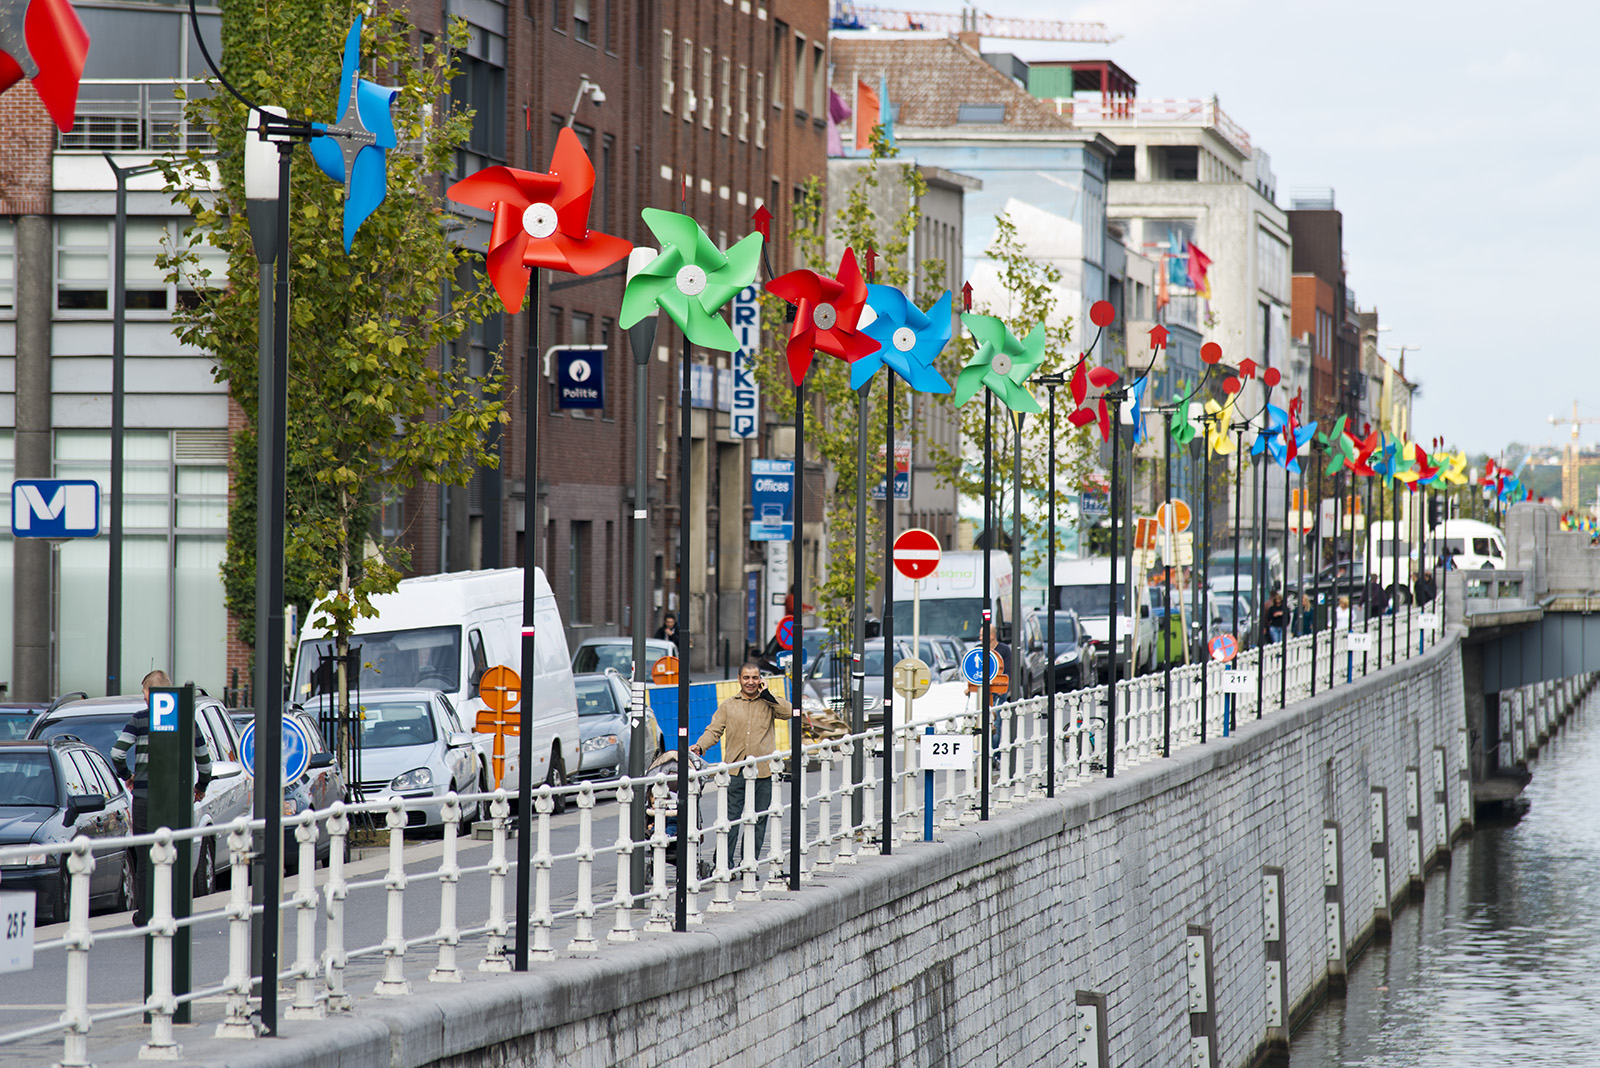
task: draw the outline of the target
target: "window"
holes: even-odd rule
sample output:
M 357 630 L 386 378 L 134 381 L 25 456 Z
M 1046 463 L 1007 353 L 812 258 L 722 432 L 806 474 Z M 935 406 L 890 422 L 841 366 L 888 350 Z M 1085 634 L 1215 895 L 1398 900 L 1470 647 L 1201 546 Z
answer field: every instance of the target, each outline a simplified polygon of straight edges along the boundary
M 669 113 L 673 110 L 675 96 L 673 36 L 671 29 L 663 29 L 661 64 L 661 92 L 662 110 Z
M 1005 104 L 996 104 L 965 103 L 958 105 L 958 123 L 981 123 L 996 124 L 1005 122 Z
M 1120 145 L 1117 150 L 1110 167 L 1109 180 L 1116 181 L 1132 181 L 1136 179 L 1135 147 L 1130 145 Z
M 764 88 L 765 76 L 763 72 L 757 71 L 755 75 L 755 142 L 758 148 L 764 148 L 766 143 L 765 137 L 766 125 L 766 111 L 764 105 Z
M 827 113 L 827 82 L 825 62 L 825 50 L 822 44 L 818 43 L 813 45 L 812 80 L 812 99 L 811 114 L 817 118 L 824 118 Z
M 1153 146 L 1150 150 L 1153 179 L 1159 181 L 1183 181 L 1194 182 L 1199 180 L 1199 150 L 1197 146 Z
M 13 311 L 15 298 L 15 276 L 14 253 L 15 246 L 14 223 L 10 220 L 0 220 L 0 314 Z
M 591 340 L 591 329 L 593 322 L 593 317 L 590 313 L 573 312 L 571 326 L 571 344 L 578 345 L 588 345 Z
M 456 59 L 459 69 L 451 84 L 451 102 L 454 109 L 471 109 L 473 113 L 472 126 L 465 146 L 456 150 L 456 177 L 464 177 L 494 163 L 504 163 L 506 159 L 506 77 L 504 68 L 488 61 L 465 53 L 458 53 Z
M 101 793 L 97 778 L 93 775 L 92 768 L 82 757 L 81 752 L 69 751 L 62 754 L 61 767 L 66 796 L 70 797 Z
M 797 34 L 793 42 L 794 62 L 792 70 L 793 109 L 797 116 L 803 116 L 806 109 L 807 98 L 805 81 L 807 45 L 804 37 Z
M 157 257 L 184 241 L 181 222 L 137 217 L 127 220 L 124 278 L 127 311 L 136 319 L 143 313 L 169 314 L 174 307 L 193 303 L 195 285 L 226 282 L 226 254 L 203 241 L 194 249 L 199 261 L 195 268 L 187 268 L 176 284 L 166 281 L 167 271 L 156 265 Z M 110 312 L 114 221 L 105 218 L 61 218 L 57 224 L 57 310 L 72 312 Z
M 1287 303 L 1289 270 L 1289 258 L 1287 245 L 1267 230 L 1258 227 L 1256 244 L 1257 286 L 1264 293 L 1280 303 Z
M 587 521 L 573 521 L 569 526 L 568 578 L 569 582 L 569 619 L 575 622 L 585 621 L 589 618 L 585 604 L 587 568 L 590 551 L 591 523 Z
M 604 135 L 598 159 L 594 205 L 598 228 L 603 232 L 609 232 L 611 228 L 612 198 L 612 177 L 615 142 L 614 135 Z
M 591 32 L 591 0 L 572 0 L 573 18 L 573 35 L 577 40 L 588 43 L 592 43 Z
M 721 58 L 720 79 L 721 99 L 719 132 L 726 137 L 730 132 L 732 106 L 731 97 L 731 60 L 725 55 Z
M 211 753 L 213 761 L 221 761 L 238 762 L 238 755 L 226 715 L 220 707 L 212 705 L 201 709 L 201 715 L 210 727 L 210 736 L 212 740 Z
M 682 89 L 682 117 L 684 121 L 692 121 L 696 105 L 695 95 L 693 90 L 694 78 L 694 50 L 692 40 L 684 38 L 681 45 Z
M 562 32 L 563 20 L 561 0 L 550 0 L 550 14 L 552 27 L 558 32 Z
M 738 85 L 738 139 L 742 142 L 747 142 L 750 115 L 749 104 L 749 71 L 747 65 L 741 64 L 739 68 Z
M 774 23 L 772 47 L 769 65 L 772 107 L 782 110 L 783 105 L 782 82 L 782 72 L 785 49 L 787 45 L 788 27 L 782 21 Z
M 469 677 L 468 698 L 478 698 L 481 679 L 488 669 L 489 665 L 484 643 L 481 633 L 478 629 L 469 630 L 468 643 L 471 668 Z
M 701 97 L 698 102 L 702 127 L 709 130 L 712 125 L 712 116 L 715 105 L 715 98 L 713 94 L 713 56 L 710 48 L 702 48 Z

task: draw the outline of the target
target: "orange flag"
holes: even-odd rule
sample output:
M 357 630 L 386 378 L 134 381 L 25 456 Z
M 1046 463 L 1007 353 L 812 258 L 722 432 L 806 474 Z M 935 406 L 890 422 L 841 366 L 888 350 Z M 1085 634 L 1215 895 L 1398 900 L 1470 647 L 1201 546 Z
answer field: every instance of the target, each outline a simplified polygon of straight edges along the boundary
M 878 92 L 859 78 L 856 91 L 857 103 L 855 110 L 855 149 L 864 150 L 870 147 L 872 129 L 880 124 L 880 102 Z

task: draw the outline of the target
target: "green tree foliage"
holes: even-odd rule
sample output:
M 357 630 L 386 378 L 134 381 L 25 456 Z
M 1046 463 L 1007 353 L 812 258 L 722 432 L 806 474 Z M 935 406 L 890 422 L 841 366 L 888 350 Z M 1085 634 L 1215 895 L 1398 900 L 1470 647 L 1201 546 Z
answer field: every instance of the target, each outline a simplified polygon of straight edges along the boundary
M 341 237 L 344 187 L 318 171 L 304 146 L 294 148 L 291 199 L 291 319 L 288 411 L 286 592 L 304 610 L 329 589 L 335 592 L 309 624 L 338 638 L 342 652 L 356 618 L 373 614 L 371 597 L 393 590 L 409 560 L 403 545 L 377 544 L 371 531 L 376 506 L 421 483 L 465 484 L 475 467 L 496 463 L 484 444 L 492 427 L 508 420 L 500 397 L 506 380 L 498 362 L 476 377 L 452 351 L 464 331 L 493 313 L 493 296 L 473 254 L 452 243 L 439 176 L 455 169 L 455 152 L 470 133 L 471 113 L 447 109 L 454 51 L 468 39 L 460 22 L 439 40 L 423 41 L 399 6 L 366 13 L 361 52 L 363 73 L 400 88 L 394 116 L 401 148 L 388 153 L 387 200 L 361 227 L 347 255 Z M 228 281 L 199 289 L 199 300 L 177 316 L 177 335 L 215 358 L 215 373 L 242 407 L 249 425 L 233 442 L 234 499 L 224 573 L 226 607 L 253 640 L 258 271 L 244 209 L 242 153 L 247 117 L 244 106 L 215 85 L 213 95 L 187 102 L 188 121 L 206 128 L 217 147 L 215 156 L 195 149 L 166 161 L 168 189 L 192 214 L 186 245 L 166 258 L 173 275 L 195 271 L 195 248 L 209 244 L 227 255 Z M 361 8 L 349 3 L 248 0 L 223 6 L 223 73 L 249 97 L 285 107 L 292 118 L 332 122 L 337 104 L 344 36 Z

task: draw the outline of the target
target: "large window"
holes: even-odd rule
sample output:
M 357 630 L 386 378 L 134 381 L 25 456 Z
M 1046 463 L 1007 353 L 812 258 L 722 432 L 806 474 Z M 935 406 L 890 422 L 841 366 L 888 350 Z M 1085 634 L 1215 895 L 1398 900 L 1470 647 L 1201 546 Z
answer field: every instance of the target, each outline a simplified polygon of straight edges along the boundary
M 167 272 L 156 265 L 158 256 L 179 246 L 183 239 L 181 221 L 135 217 L 127 220 L 124 275 L 127 313 L 132 317 L 168 317 L 174 308 L 193 301 L 195 285 L 225 284 L 227 272 L 226 254 L 203 242 L 193 249 L 199 259 L 198 267 L 184 272 L 175 283 L 167 281 Z M 102 217 L 59 218 L 56 228 L 56 310 L 100 316 L 110 313 L 114 241 L 114 220 Z
M 456 55 L 459 69 L 451 85 L 452 104 L 459 109 L 470 109 L 474 112 L 471 131 L 466 145 L 456 152 L 457 176 L 464 177 L 494 163 L 504 163 L 506 159 L 506 92 L 505 69 L 483 58 L 463 53 Z M 476 35 L 493 38 L 487 31 L 475 30 Z M 498 46 L 503 53 L 503 40 Z

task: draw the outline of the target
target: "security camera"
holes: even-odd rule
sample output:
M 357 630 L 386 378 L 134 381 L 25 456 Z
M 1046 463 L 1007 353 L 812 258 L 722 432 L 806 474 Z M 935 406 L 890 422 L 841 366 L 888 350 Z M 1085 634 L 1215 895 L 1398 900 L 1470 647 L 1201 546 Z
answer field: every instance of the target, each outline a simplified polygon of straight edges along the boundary
M 597 106 L 603 105 L 606 99 L 606 95 L 600 87 L 594 86 L 591 90 L 590 94 L 592 102 Z

